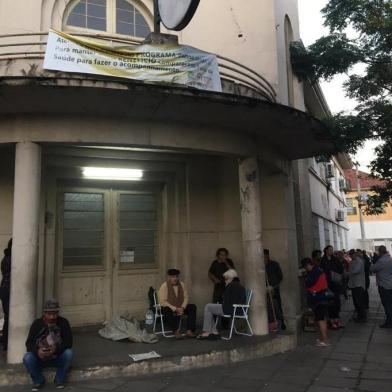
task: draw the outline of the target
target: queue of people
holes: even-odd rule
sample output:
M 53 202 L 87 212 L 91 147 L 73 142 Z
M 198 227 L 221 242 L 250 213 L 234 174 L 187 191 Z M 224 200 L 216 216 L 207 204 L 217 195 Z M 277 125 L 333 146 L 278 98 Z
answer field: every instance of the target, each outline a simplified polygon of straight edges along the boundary
M 358 323 L 366 323 L 369 304 L 370 273 L 375 273 L 380 297 L 385 310 L 386 320 L 379 328 L 392 328 L 392 259 L 385 246 L 379 246 L 378 255 L 371 260 L 365 251 L 359 249 L 355 250 L 334 252 L 333 246 L 327 246 L 323 253 L 319 250 L 312 251 L 312 258 L 306 258 L 301 261 L 304 277 L 304 284 L 306 289 L 308 305 L 313 311 L 315 320 L 319 328 L 320 335 L 315 344 L 320 347 L 329 346 L 328 335 L 328 327 L 334 331 L 345 327 L 340 321 L 341 301 L 341 296 L 345 295 L 348 288 L 351 292 L 355 314 L 351 320 Z
M 320 333 L 315 345 L 319 347 L 329 347 L 328 328 L 335 330 L 345 328 L 340 319 L 341 298 L 347 288 L 351 290 L 355 312 L 355 316 L 352 320 L 359 323 L 366 323 L 369 298 L 370 273 L 375 273 L 380 297 L 385 310 L 386 318 L 380 328 L 392 328 L 392 259 L 384 246 L 379 247 L 378 256 L 371 259 L 362 250 L 339 251 L 335 253 L 332 246 L 327 246 L 323 253 L 318 250 L 313 251 L 311 257 L 303 259 L 301 263 L 304 271 L 304 281 L 309 306 L 313 311 Z M 185 337 L 212 340 L 219 338 L 216 319 L 224 315 L 233 314 L 233 304 L 246 304 L 246 291 L 239 278 L 227 249 L 221 248 L 216 251 L 216 258 L 209 267 L 208 275 L 213 284 L 212 302 L 205 305 L 202 333 L 196 335 L 197 307 L 191 303 L 185 283 L 181 281 L 179 269 L 168 269 L 166 281 L 160 286 L 158 297 L 165 320 L 177 338 L 182 338 L 180 323 L 182 316 L 187 316 Z M 41 389 L 45 382 L 41 370 L 46 367 L 57 367 L 55 380 L 56 388 L 63 389 L 66 375 L 73 358 L 71 329 L 67 320 L 59 316 L 60 306 L 56 300 L 50 300 L 45 303 L 42 317 L 33 322 L 26 343 L 27 352 L 22 360 L 33 381 L 33 392 Z M 264 249 L 264 258 L 267 290 L 271 301 L 266 303 L 273 308 L 274 317 L 279 321 L 281 329 L 286 329 L 280 292 L 280 285 L 283 280 L 283 274 L 278 262 L 271 259 L 269 249 Z M 3 347 L 7 349 L 12 242 L 11 238 L 5 251 L 1 266 L 2 276 L 0 295 L 5 316 L 3 331 Z
M 212 302 L 205 305 L 202 332 L 196 336 L 196 322 L 197 310 L 196 305 L 190 303 L 189 293 L 185 284 L 180 278 L 180 270 L 172 268 L 167 271 L 167 277 L 158 290 L 158 299 L 164 319 L 176 338 L 196 338 L 200 340 L 215 340 L 220 338 L 217 326 L 217 317 L 234 314 L 234 304 L 246 304 L 246 289 L 241 283 L 233 262 L 229 257 L 229 251 L 223 247 L 216 251 L 216 258 L 209 267 L 208 275 L 213 284 Z M 41 370 L 47 367 L 57 368 L 54 382 L 58 390 L 64 388 L 64 381 L 73 358 L 71 329 L 67 320 L 59 316 L 60 308 L 59 303 L 55 300 L 48 300 L 43 309 L 43 316 L 32 323 L 26 342 L 27 351 L 22 361 L 31 377 L 33 384 L 32 391 L 39 391 L 46 383 Z M 269 250 L 265 250 L 266 285 L 273 288 L 277 302 L 277 311 L 282 329 L 285 327 L 279 286 L 283 279 L 283 275 L 279 263 L 270 259 Z M 184 336 L 181 331 L 182 316 L 186 316 L 186 332 Z M 8 299 L 9 297 L 9 272 L 3 280 L 2 287 L 8 285 Z M 10 267 L 10 260 L 6 259 L 2 265 L 2 271 L 6 271 L 3 264 Z M 6 251 L 7 257 L 11 255 L 11 241 Z M 220 328 L 225 328 L 225 324 L 220 324 Z

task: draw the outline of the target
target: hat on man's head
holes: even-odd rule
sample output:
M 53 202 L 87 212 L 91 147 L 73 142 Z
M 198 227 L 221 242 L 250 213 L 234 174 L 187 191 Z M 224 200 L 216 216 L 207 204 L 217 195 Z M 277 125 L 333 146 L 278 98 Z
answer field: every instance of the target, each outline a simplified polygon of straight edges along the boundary
M 167 274 L 167 275 L 172 276 L 176 276 L 180 275 L 180 270 L 173 268 L 172 269 L 168 269 Z
M 43 312 L 56 312 L 60 311 L 60 306 L 58 301 L 54 299 L 50 299 L 46 301 L 43 308 Z
M 269 255 L 270 253 L 269 249 L 264 249 L 264 255 Z

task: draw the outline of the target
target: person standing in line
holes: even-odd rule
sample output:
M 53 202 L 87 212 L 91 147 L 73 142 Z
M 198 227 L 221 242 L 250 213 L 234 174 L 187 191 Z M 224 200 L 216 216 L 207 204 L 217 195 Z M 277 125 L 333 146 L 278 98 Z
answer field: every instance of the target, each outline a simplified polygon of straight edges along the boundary
M 348 272 L 349 278 L 348 287 L 351 289 L 353 301 L 356 312 L 356 316 L 353 321 L 362 323 L 367 321 L 366 306 L 365 289 L 366 285 L 365 270 L 364 262 L 361 254 L 357 252 L 353 248 L 349 253 L 352 260 L 349 265 Z
M 267 286 L 273 287 L 273 292 L 276 302 L 278 308 L 276 312 L 277 318 L 280 323 L 280 327 L 282 330 L 286 330 L 282 305 L 281 293 L 280 292 L 280 285 L 283 279 L 283 274 L 279 263 L 275 261 L 270 259 L 270 253 L 269 249 L 264 249 L 264 258 L 265 268 L 267 280 Z M 273 304 L 270 305 L 273 306 Z
M 314 311 L 315 319 L 318 325 L 320 333 L 320 338 L 316 340 L 316 346 L 321 347 L 326 347 L 330 346 L 328 338 L 327 313 L 328 313 L 328 302 L 325 294 L 328 288 L 328 285 L 326 275 L 320 267 L 314 264 L 310 258 L 306 258 L 301 261 L 302 268 L 306 271 L 305 280 L 305 286 L 307 293 L 307 300 L 309 307 Z
M 229 251 L 225 248 L 219 248 L 216 253 L 216 260 L 213 261 L 208 272 L 209 279 L 214 283 L 214 289 L 213 294 L 212 303 L 222 303 L 223 294 L 225 289 L 225 281 L 223 276 L 225 272 L 231 269 L 235 269 L 233 261 L 229 257 Z
M 367 253 L 366 250 L 362 250 L 362 257 L 364 262 L 365 274 L 365 306 L 368 311 L 370 304 L 369 296 L 370 280 L 370 270 L 371 262 L 370 258 Z
M 313 250 L 312 253 L 312 262 L 314 266 L 320 267 L 321 264 L 322 254 L 321 250 Z
M 392 328 L 392 259 L 385 246 L 379 246 L 379 257 L 377 258 L 375 263 L 370 266 L 370 272 L 375 273 L 380 297 L 385 311 L 386 318 L 385 322 L 379 328 Z
M 1 263 L 1 268 L 2 278 L 0 286 L 0 299 L 1 299 L 4 316 L 4 321 L 2 334 L 2 338 L 3 350 L 7 352 L 8 344 L 9 316 L 10 296 L 11 274 L 11 259 L 12 241 L 12 237 L 8 243 L 7 247 L 4 251 L 4 257 Z
M 327 279 L 329 289 L 333 292 L 334 296 L 333 304 L 329 308 L 329 316 L 331 324 L 331 329 L 337 330 L 344 327 L 340 321 L 341 301 L 340 296 L 342 292 L 343 279 L 344 269 L 343 263 L 338 260 L 334 255 L 334 248 L 330 245 L 324 248 L 324 254 L 321 260 L 321 269 L 325 272 Z

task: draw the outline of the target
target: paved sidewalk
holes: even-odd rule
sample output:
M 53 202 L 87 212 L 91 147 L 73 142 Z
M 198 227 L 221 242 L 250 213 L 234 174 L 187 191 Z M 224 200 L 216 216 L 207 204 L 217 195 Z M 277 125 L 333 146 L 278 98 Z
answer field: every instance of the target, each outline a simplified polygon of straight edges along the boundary
M 383 330 L 379 328 L 384 316 L 376 290 L 373 285 L 371 296 L 371 306 L 368 323 L 362 324 L 348 322 L 345 330 L 331 333 L 332 346 L 328 348 L 318 348 L 314 347 L 315 334 L 307 333 L 301 335 L 298 349 L 291 352 L 267 358 L 232 365 L 185 372 L 160 375 L 135 379 L 118 378 L 101 381 L 88 381 L 69 385 L 66 391 L 79 392 L 108 391 L 119 392 L 131 391 L 154 392 L 208 392 L 237 391 L 262 392 L 341 392 L 345 391 L 390 392 L 392 388 L 392 330 Z M 0 392 L 17 392 L 30 390 L 25 386 L 10 388 L 1 388 Z M 351 300 L 344 305 L 343 316 L 348 320 L 351 316 Z M 54 391 L 53 387 L 48 385 L 44 391 Z

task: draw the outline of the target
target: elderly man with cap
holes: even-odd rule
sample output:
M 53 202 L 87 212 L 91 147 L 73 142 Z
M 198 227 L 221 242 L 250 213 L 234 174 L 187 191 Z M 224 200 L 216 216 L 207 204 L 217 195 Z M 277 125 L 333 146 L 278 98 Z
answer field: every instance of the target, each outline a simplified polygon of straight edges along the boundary
M 196 313 L 197 309 L 194 304 L 189 304 L 189 295 L 185 285 L 179 278 L 180 272 L 178 269 L 169 269 L 167 272 L 167 280 L 161 286 L 158 294 L 159 300 L 165 320 L 170 326 L 175 335 L 176 338 L 181 338 L 182 336 L 179 326 L 179 320 L 183 315 L 187 315 L 187 329 L 186 336 L 190 338 L 196 337 L 195 333 L 196 325 Z
M 34 321 L 30 328 L 26 343 L 27 351 L 23 358 L 23 362 L 32 379 L 33 383 L 32 391 L 38 391 L 45 385 L 45 380 L 42 373 L 42 369 L 48 367 L 52 367 L 57 369 L 54 381 L 57 389 L 64 389 L 64 384 L 67 373 L 73 359 L 72 342 L 72 334 L 69 322 L 66 319 L 59 316 L 60 306 L 56 300 L 51 299 L 45 303 L 42 317 Z

